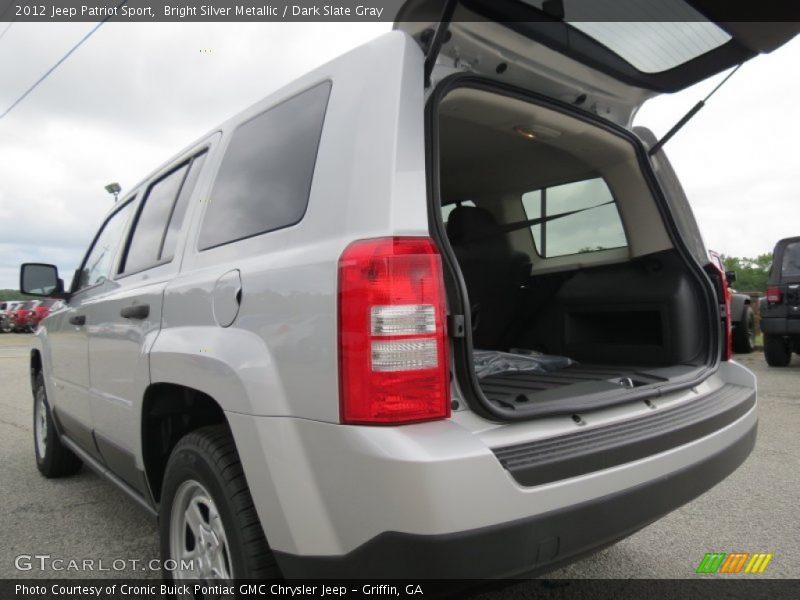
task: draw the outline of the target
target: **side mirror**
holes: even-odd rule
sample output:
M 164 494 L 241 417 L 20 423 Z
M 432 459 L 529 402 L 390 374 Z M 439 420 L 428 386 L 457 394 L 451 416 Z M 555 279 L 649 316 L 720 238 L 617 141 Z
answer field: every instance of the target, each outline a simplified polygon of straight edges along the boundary
M 725 274 L 728 284 L 731 284 L 735 282 L 737 278 L 736 271 L 730 270 L 732 271 L 726 271 Z
M 20 291 L 25 294 L 36 296 L 64 298 L 64 294 L 63 281 L 58 278 L 58 270 L 56 266 L 48 264 L 36 263 L 26 263 L 21 265 L 20 272 Z

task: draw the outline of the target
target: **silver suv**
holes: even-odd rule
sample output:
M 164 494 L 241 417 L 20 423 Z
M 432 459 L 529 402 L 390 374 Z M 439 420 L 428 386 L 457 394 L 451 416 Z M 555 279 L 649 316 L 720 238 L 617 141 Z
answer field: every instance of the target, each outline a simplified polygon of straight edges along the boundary
M 176 578 L 325 577 L 483 578 L 545 571 L 620 540 L 717 484 L 744 461 L 755 443 L 757 419 L 754 375 L 728 359 L 721 272 L 712 265 L 680 186 L 651 132 L 630 129 L 632 115 L 647 98 L 679 89 L 774 47 L 792 36 L 779 25 L 746 35 L 743 24 L 642 24 L 636 34 L 653 36 L 647 48 L 631 43 L 630 24 L 535 22 L 533 6 L 513 3 L 529 17 L 472 15 L 460 6 L 451 22 L 425 22 L 408 7 L 393 31 L 325 65 L 242 112 L 179 152 L 120 199 L 101 226 L 66 292 L 53 265 L 23 265 L 22 290 L 65 299 L 65 306 L 42 322 L 30 357 L 37 466 L 46 477 L 70 475 L 86 463 L 159 518 L 162 556 L 184 562 Z

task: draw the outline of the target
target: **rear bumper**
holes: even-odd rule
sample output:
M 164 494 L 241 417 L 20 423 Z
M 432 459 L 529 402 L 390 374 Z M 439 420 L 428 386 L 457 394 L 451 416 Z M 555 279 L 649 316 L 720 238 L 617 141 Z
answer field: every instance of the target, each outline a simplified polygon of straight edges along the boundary
M 753 424 L 745 434 L 720 451 L 676 472 L 622 491 L 525 519 L 469 531 L 440 535 L 417 535 L 395 532 L 381 534 L 344 556 L 324 557 L 301 556 L 285 553 L 275 553 L 287 578 L 395 578 L 478 579 L 536 574 L 581 557 L 627 536 L 708 490 L 731 473 L 747 458 L 755 444 L 757 425 Z
M 295 418 L 254 417 L 237 413 L 227 413 L 251 493 L 268 540 L 287 578 L 481 578 L 508 577 L 548 570 L 617 541 L 711 488 L 735 469 L 753 448 L 757 423 L 754 377 L 736 363 L 725 363 L 705 384 L 683 392 L 681 402 L 661 405 L 657 412 L 641 403 L 641 413 L 626 423 L 664 434 L 670 444 L 653 446 L 636 438 L 636 431 L 610 432 L 597 415 L 587 416 L 588 425 L 569 447 L 569 457 L 585 456 L 584 449 L 604 453 L 603 463 L 587 470 L 574 468 L 570 457 L 555 478 L 550 472 L 527 471 L 543 448 L 528 446 L 538 432 L 553 427 L 553 420 L 494 426 L 467 413 L 448 420 L 397 427 L 347 426 Z M 693 404 L 708 406 L 721 385 L 738 387 L 745 410 L 700 432 L 677 427 L 678 421 L 662 421 L 660 430 L 644 417 Z M 525 442 L 525 469 L 521 471 L 504 462 L 498 451 Z M 612 433 L 611 439 L 626 439 L 627 449 L 593 435 L 601 430 Z M 547 458 L 566 457 L 562 444 Z M 635 407 L 615 407 L 613 411 L 630 413 Z M 709 424 L 700 413 L 692 424 Z M 569 417 L 563 418 L 573 429 L 577 427 Z
M 800 335 L 800 318 L 787 318 L 762 318 L 760 324 L 761 332 L 767 335 Z

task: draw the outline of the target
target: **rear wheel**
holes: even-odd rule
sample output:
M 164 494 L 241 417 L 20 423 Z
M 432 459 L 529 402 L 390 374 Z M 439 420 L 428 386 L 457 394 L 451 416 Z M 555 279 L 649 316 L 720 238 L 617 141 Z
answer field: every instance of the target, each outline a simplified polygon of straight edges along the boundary
M 280 571 L 268 545 L 255 509 L 232 436 L 227 426 L 219 425 L 199 429 L 187 435 L 178 442 L 171 455 L 166 468 L 162 496 L 160 528 L 162 563 L 168 565 L 167 560 L 176 561 L 176 569 L 165 574 L 173 579 L 216 580 L 281 578 Z
M 782 367 L 787 366 L 791 360 L 791 348 L 788 340 L 782 336 L 764 335 L 764 350 L 766 362 L 771 366 Z
M 734 333 L 733 340 L 733 350 L 737 353 L 751 353 L 755 348 L 755 319 L 753 311 L 749 305 L 745 305 L 743 310 L 742 317 Z
M 44 384 L 43 374 L 40 370 L 36 375 L 34 381 L 34 408 L 33 413 L 34 445 L 37 467 L 40 472 L 47 478 L 53 478 L 71 475 L 79 471 L 83 462 L 70 450 L 62 445 L 54 426 L 50 406 L 48 401 Z

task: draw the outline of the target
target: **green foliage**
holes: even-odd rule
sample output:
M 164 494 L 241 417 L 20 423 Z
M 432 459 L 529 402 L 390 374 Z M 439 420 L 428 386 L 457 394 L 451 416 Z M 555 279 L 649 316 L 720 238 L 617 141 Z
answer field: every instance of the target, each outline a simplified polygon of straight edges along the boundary
M 735 289 L 742 292 L 765 292 L 767 285 L 768 275 L 772 260 L 772 253 L 758 255 L 754 258 L 721 256 L 723 263 L 727 271 L 735 271 L 737 276 L 736 282 L 731 286 Z
M 16 290 L 10 289 L 0 289 L 0 301 L 19 300 L 25 300 L 34 297 L 22 293 Z

